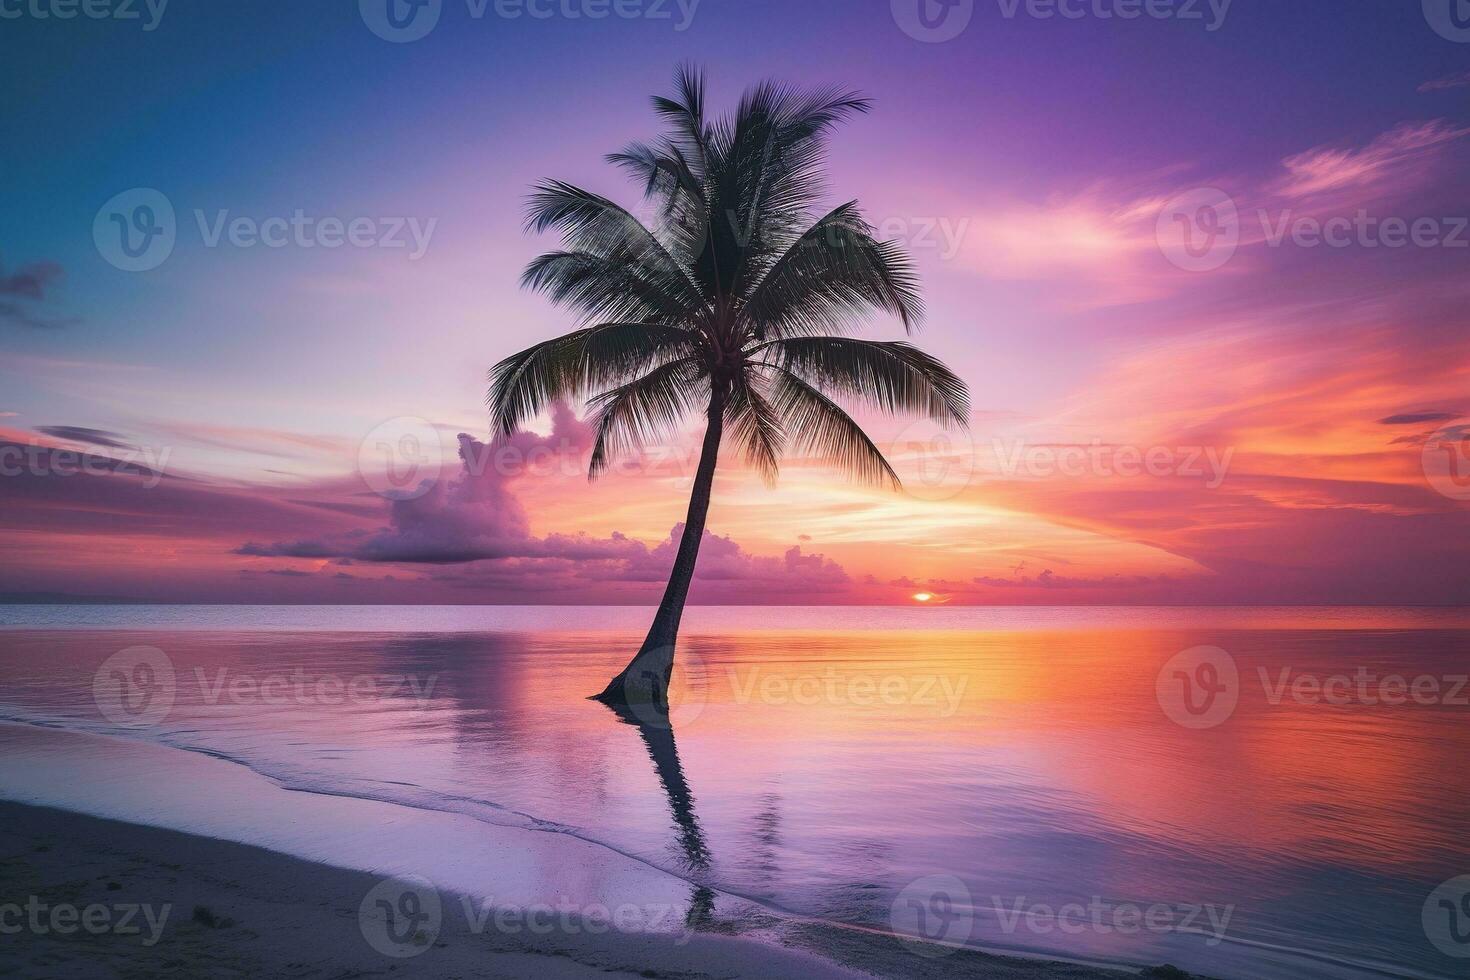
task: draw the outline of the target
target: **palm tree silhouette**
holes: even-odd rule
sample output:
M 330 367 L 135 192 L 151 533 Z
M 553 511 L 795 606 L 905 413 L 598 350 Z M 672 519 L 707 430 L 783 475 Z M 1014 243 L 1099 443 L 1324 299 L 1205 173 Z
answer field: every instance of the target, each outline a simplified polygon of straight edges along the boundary
M 727 429 L 746 461 L 773 483 L 783 451 L 828 457 L 859 480 L 899 487 L 898 476 L 875 444 L 830 395 L 876 410 L 928 417 L 944 425 L 966 425 L 969 399 L 965 384 L 939 361 L 907 343 L 863 341 L 846 336 L 873 310 L 891 313 L 912 333 L 923 313 L 917 278 L 900 245 L 879 241 L 852 201 L 813 220 L 822 193 L 827 138 L 836 124 L 871 107 L 867 98 L 837 90 L 806 92 L 767 80 L 747 90 L 732 117 L 707 118 L 704 73 L 686 64 L 675 73 L 676 97 L 652 99 L 668 130 L 656 144 L 635 143 L 607 158 L 641 183 L 651 220 L 646 223 L 609 199 L 560 181 L 541 181 L 528 201 L 527 230 L 560 232 L 564 248 L 539 256 L 526 267 L 521 284 L 578 313 L 582 328 L 510 356 L 491 370 L 488 401 L 493 429 L 508 435 L 557 399 L 587 396 L 597 429 L 588 477 L 595 479 L 617 455 L 674 430 L 690 412 L 702 411 L 706 427 L 683 534 L 663 599 L 640 651 L 595 699 L 659 712 L 665 710 L 677 636 L 705 526 L 720 446 Z

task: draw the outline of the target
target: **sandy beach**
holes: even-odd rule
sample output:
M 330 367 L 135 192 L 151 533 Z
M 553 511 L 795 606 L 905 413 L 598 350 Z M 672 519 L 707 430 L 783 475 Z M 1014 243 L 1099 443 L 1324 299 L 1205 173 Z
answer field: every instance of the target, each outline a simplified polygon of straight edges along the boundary
M 792 940 L 823 946 L 823 956 L 774 941 L 716 934 L 634 935 L 613 930 L 596 936 L 556 930 L 544 935 L 506 932 L 491 919 L 480 930 L 448 894 L 437 935 L 407 957 L 387 956 L 373 945 L 358 916 L 363 900 L 382 881 L 373 875 L 326 866 L 239 844 L 57 810 L 0 802 L 0 874 L 6 934 L 0 945 L 0 972 L 21 977 L 367 976 L 504 977 L 749 977 L 832 978 L 875 976 L 1032 978 L 1036 980 L 1078 980 L 1127 975 L 1067 965 L 1005 959 L 964 952 L 934 960 L 911 954 L 880 956 L 889 969 L 859 971 L 841 962 L 871 962 L 877 937 L 845 936 L 838 930 L 809 926 L 793 930 Z
M 477 934 L 465 917 L 447 913 L 435 939 L 415 955 L 398 958 L 381 953 L 365 939 L 358 915 L 363 898 L 379 883 L 374 876 L 294 859 L 252 847 L 53 810 L 0 803 L 6 832 L 0 850 L 6 902 L 24 906 L 35 895 L 36 916 L 25 912 L 26 926 L 0 943 L 2 972 L 31 977 L 258 976 L 329 977 L 388 975 L 481 977 L 716 976 L 743 973 L 760 976 L 835 978 L 856 975 L 805 954 L 756 942 L 718 936 L 697 936 L 681 943 L 677 938 L 612 933 L 594 941 L 562 934 L 520 938 L 490 926 Z M 87 909 L 107 908 L 111 927 L 95 933 L 84 924 Z M 80 921 L 69 923 L 56 909 L 78 908 Z M 22 918 L 11 914 L 7 928 Z
M 1005 980 L 1079 980 L 1127 975 L 1094 967 L 914 944 L 881 931 L 797 917 L 687 881 L 603 846 L 562 833 L 488 823 L 463 814 L 420 810 L 377 801 L 291 791 L 235 762 L 148 743 L 31 725 L 0 724 L 0 823 L 0 972 L 22 976 L 215 976 L 698 977 L 984 977 Z

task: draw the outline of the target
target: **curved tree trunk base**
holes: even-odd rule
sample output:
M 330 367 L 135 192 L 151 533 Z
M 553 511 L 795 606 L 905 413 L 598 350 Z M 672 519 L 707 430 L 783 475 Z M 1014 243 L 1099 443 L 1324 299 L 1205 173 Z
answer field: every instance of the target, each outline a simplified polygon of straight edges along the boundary
M 627 708 L 640 719 L 650 723 L 666 722 L 668 714 L 668 689 L 673 667 L 674 648 L 671 644 L 645 648 L 638 653 L 623 671 L 616 675 L 600 693 L 589 698 L 615 708 Z

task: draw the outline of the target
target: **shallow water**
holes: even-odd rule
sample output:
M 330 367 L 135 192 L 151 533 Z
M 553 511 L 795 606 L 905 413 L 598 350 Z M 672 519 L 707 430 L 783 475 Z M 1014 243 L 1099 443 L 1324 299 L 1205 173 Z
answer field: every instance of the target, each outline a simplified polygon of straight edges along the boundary
M 1442 924 L 1423 911 L 1437 885 L 1470 871 L 1470 803 L 1465 792 L 1467 690 L 1454 688 L 1470 666 L 1470 616 L 1463 610 L 1377 609 L 694 609 L 688 617 L 671 731 L 632 725 L 586 699 L 636 645 L 646 610 L 452 607 L 132 607 L 0 607 L 0 715 L 200 749 L 240 762 L 293 788 L 455 811 L 495 823 L 566 832 L 612 847 L 682 877 L 793 912 L 996 948 L 1141 964 L 1167 962 L 1219 977 L 1464 976 L 1452 907 Z M 441 842 L 411 834 L 401 864 L 435 852 Z M 1214 701 L 1184 683 L 1224 684 Z M 1400 698 L 1390 676 L 1421 684 Z

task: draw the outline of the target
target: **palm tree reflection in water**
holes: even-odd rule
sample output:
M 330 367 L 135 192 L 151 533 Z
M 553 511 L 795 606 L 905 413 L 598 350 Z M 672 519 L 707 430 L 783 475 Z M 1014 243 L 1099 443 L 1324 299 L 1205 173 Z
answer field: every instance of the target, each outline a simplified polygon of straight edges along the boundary
M 677 839 L 681 853 L 680 862 L 686 872 L 697 878 L 702 877 L 709 871 L 711 854 L 696 814 L 694 800 L 679 759 L 673 728 L 665 716 L 658 714 L 646 718 L 625 706 L 608 705 L 620 720 L 636 729 L 645 745 L 669 802 L 672 817 L 677 827 Z M 695 881 L 685 925 L 693 931 L 712 922 L 715 895 L 713 890 Z

